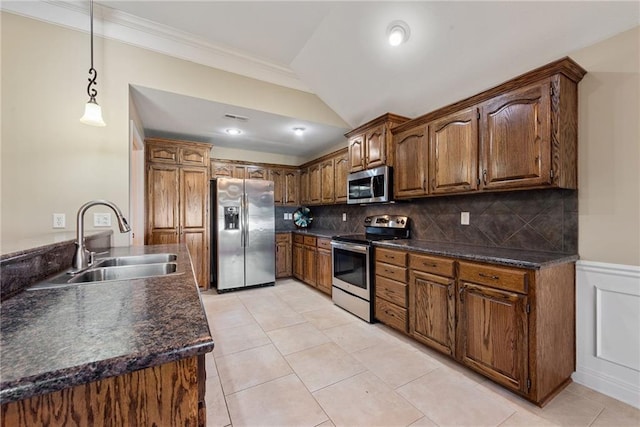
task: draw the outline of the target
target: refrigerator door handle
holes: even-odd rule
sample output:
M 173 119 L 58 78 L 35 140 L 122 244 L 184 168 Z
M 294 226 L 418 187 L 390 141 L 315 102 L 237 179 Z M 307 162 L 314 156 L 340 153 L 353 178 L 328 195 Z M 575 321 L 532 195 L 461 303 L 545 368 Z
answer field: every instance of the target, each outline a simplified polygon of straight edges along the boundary
M 244 207 L 245 225 L 243 230 L 245 234 L 244 243 L 244 247 L 249 247 L 249 217 L 248 212 L 249 206 L 248 195 L 249 194 L 245 193 L 243 199 L 244 197 Z
M 244 248 L 245 246 L 245 237 L 246 221 L 244 211 L 245 213 L 245 199 L 244 194 L 243 194 L 240 199 L 240 213 L 239 217 L 240 225 L 240 247 Z

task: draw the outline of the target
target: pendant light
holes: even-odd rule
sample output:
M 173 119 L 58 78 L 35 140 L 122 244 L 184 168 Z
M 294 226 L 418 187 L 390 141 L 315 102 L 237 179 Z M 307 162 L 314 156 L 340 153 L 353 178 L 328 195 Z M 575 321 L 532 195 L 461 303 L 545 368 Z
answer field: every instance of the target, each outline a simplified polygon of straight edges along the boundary
M 101 108 L 96 101 L 97 91 L 95 87 L 96 86 L 97 72 L 94 67 L 93 60 L 93 0 L 90 0 L 90 19 L 91 47 L 91 67 L 89 70 L 89 74 L 87 92 L 89 96 L 89 100 L 85 106 L 85 110 L 84 114 L 80 120 L 82 123 L 94 126 L 104 127 L 106 125 L 102 117 L 102 113 Z

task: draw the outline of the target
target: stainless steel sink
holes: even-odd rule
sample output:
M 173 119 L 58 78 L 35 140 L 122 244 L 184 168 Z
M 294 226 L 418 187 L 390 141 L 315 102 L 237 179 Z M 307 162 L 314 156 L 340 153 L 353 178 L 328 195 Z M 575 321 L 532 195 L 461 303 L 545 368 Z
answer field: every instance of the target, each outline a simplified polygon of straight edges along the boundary
M 84 284 L 98 283 L 111 281 L 137 279 L 176 274 L 183 274 L 177 271 L 176 254 L 163 253 L 161 254 L 151 254 L 135 256 L 127 256 L 108 258 L 97 262 L 91 267 L 79 273 L 72 275 L 66 272 L 45 280 L 25 289 L 30 291 L 35 290 L 59 288 Z
M 100 267 L 121 266 L 139 265 L 148 264 L 153 264 L 173 262 L 177 261 L 177 255 L 170 253 L 160 253 L 156 254 L 150 254 L 126 256 L 114 257 L 102 259 L 97 259 L 92 268 Z

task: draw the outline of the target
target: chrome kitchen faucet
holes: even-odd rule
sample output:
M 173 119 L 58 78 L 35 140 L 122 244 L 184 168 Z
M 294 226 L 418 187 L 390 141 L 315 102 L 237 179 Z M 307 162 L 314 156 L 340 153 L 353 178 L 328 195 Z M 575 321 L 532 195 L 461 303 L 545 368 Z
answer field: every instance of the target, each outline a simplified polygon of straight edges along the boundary
M 115 204 L 106 200 L 94 200 L 86 203 L 79 208 L 77 215 L 77 222 L 76 229 L 77 233 L 76 248 L 72 264 L 72 268 L 69 272 L 70 274 L 74 274 L 85 269 L 93 263 L 93 253 L 87 250 L 84 243 L 84 214 L 89 208 L 98 205 L 103 205 L 111 208 L 114 212 L 118 221 L 119 228 L 121 233 L 129 232 L 131 229 L 121 211 Z

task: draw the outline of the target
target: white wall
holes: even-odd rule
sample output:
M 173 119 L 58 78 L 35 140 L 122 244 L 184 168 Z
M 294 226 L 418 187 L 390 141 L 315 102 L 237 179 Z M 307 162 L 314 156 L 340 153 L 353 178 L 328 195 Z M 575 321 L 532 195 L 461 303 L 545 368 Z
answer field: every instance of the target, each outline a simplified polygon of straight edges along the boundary
M 4 12 L 0 14 L 1 24 L 2 107 L 1 186 L 2 196 L 0 242 L 10 242 L 51 232 L 51 213 L 66 213 L 68 230 L 74 228 L 77 209 L 88 200 L 102 198 L 113 201 L 129 214 L 129 84 L 135 84 L 195 97 L 346 128 L 345 123 L 315 95 L 255 80 L 99 37 L 95 38 L 95 66 L 98 71 L 97 101 L 102 106 L 107 127 L 99 128 L 84 125 L 78 122 L 87 99 L 86 88 L 90 59 L 88 34 Z M 129 239 L 115 230 L 116 245 L 128 245 Z M 88 213 L 106 210 L 95 208 Z

